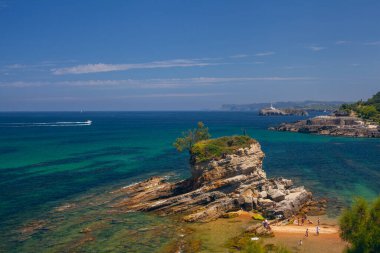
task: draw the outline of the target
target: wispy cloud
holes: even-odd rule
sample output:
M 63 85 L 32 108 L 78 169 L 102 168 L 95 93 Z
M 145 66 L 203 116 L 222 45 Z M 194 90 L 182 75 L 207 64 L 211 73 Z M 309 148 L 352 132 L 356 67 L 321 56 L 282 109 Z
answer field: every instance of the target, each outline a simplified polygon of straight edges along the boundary
M 313 45 L 306 48 L 308 48 L 309 49 L 316 52 L 319 51 L 324 50 L 327 48 L 325 47 Z
M 312 77 L 287 77 L 271 76 L 269 77 L 206 77 L 184 78 L 173 78 L 151 79 L 134 79 L 112 80 L 82 80 L 60 81 L 54 81 L 50 82 L 46 81 L 34 81 L 28 82 L 24 81 L 8 82 L 0 82 L 0 87 L 26 88 L 31 87 L 59 86 L 80 87 L 118 87 L 141 88 L 178 88 L 178 87 L 210 85 L 221 84 L 234 84 L 238 83 L 271 81 L 275 82 L 288 81 L 301 81 L 316 80 Z
M 145 94 L 129 95 L 118 97 L 121 98 L 151 98 L 170 97 L 206 97 L 215 96 L 226 95 L 226 93 L 154 93 L 152 94 Z
M 334 43 L 337 45 L 342 45 L 346 44 L 351 43 L 351 41 L 341 40 L 337 41 Z
M 371 42 L 367 42 L 363 44 L 365 45 L 372 46 L 376 46 L 380 45 L 380 41 L 373 41 Z
M 230 58 L 245 58 L 249 56 L 248 54 L 238 54 L 230 56 Z
M 0 1 L 0 10 L 4 9 L 8 7 L 8 3 L 5 1 Z
M 126 95 L 106 96 L 96 97 L 70 96 L 52 96 L 24 98 L 23 97 L 23 101 L 27 100 L 28 101 L 88 101 L 111 100 L 115 100 L 131 98 L 162 98 L 166 97 L 170 98 L 199 97 L 210 97 L 228 95 L 228 93 L 149 93 L 147 94 L 136 94 Z
M 95 73 L 117 71 L 125 71 L 135 69 L 146 69 L 163 68 L 186 67 L 196 67 L 212 65 L 216 65 L 218 63 L 214 63 L 204 60 L 206 59 L 174 59 L 176 60 L 156 61 L 144 63 L 120 64 L 106 64 L 102 63 L 92 64 L 78 65 L 70 67 L 60 68 L 55 68 L 51 70 L 55 75 L 74 74 L 80 74 Z
M 56 66 L 56 64 L 52 62 L 39 62 L 41 63 L 31 64 L 23 64 L 17 63 L 11 64 L 4 66 L 3 71 L 46 71 L 50 68 L 54 66 Z
M 255 54 L 255 55 L 260 57 L 263 56 L 268 56 L 273 55 L 276 53 L 272 51 L 268 51 L 270 52 L 260 52 Z

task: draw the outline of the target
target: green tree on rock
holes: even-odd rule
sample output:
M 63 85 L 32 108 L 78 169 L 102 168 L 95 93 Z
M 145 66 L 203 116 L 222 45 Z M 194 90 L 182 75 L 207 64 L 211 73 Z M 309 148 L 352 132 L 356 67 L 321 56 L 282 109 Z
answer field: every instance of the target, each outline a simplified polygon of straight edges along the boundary
M 373 253 L 380 252 L 380 197 L 378 197 L 373 204 L 369 204 L 363 199 L 357 199 L 351 208 L 344 211 L 341 216 L 339 221 L 341 230 L 341 237 L 345 240 L 351 243 L 351 247 L 346 251 L 352 253 Z
M 198 122 L 197 126 L 198 127 L 194 129 L 190 129 L 185 132 L 182 133 L 182 137 L 177 138 L 176 140 L 173 144 L 176 149 L 180 152 L 186 150 L 190 151 L 194 144 L 202 140 L 206 140 L 210 138 L 211 136 L 209 133 L 209 128 L 205 126 L 203 122 Z

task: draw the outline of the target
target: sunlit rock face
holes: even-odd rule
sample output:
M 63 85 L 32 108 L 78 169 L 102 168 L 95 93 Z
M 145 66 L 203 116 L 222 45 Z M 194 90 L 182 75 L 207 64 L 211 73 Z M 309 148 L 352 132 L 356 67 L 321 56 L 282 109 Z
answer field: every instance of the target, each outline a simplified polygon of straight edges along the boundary
M 192 222 L 201 221 L 206 222 L 217 218 L 228 212 L 242 209 L 247 211 L 256 210 L 273 217 L 280 214 L 287 217 L 298 212 L 311 198 L 311 193 L 301 187 L 294 187 L 291 180 L 280 178 L 268 179 L 262 166 L 264 154 L 259 143 L 256 141 L 247 147 L 238 149 L 231 153 L 220 157 L 198 162 L 192 157 L 191 173 L 192 177 L 186 180 L 172 183 L 164 177 L 156 177 L 119 189 L 124 193 L 125 198 L 114 203 L 113 207 L 121 211 L 149 211 L 164 215 L 181 213 L 185 221 Z

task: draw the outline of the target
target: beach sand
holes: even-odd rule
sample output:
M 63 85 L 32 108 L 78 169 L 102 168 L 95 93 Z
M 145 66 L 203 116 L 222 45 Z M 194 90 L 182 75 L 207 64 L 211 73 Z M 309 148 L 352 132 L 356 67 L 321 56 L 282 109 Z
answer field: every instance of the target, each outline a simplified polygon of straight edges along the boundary
M 274 232 L 275 237 L 269 238 L 260 238 L 264 244 L 268 244 L 283 245 L 293 252 L 324 253 L 341 253 L 347 245 L 339 236 L 339 228 L 335 219 L 327 218 L 329 217 L 320 216 L 321 220 L 320 231 L 319 237 L 315 234 L 315 224 L 302 226 L 293 225 L 271 225 L 271 227 Z M 243 232 L 247 227 L 255 222 L 251 217 L 251 214 L 242 211 L 239 217 L 228 219 L 220 219 L 208 223 L 196 224 L 192 224 L 191 226 L 194 230 L 194 237 L 202 243 L 202 250 L 199 252 L 230 252 L 225 246 L 227 241 L 233 237 L 237 236 Z M 304 237 L 306 228 L 309 228 L 309 238 Z M 317 220 L 317 217 L 310 217 L 312 221 Z M 302 245 L 298 246 L 299 240 L 302 240 Z
M 325 253 L 327 252 L 332 253 L 342 253 L 348 244 L 342 240 L 339 235 L 339 228 L 336 220 L 325 217 L 321 217 L 320 233 L 316 236 L 316 222 L 313 224 L 301 226 L 294 224 L 278 226 L 272 225 L 271 227 L 276 237 L 264 239 L 265 244 L 271 244 L 282 245 L 295 252 Z M 309 230 L 309 236 L 305 238 L 305 234 L 307 227 Z M 310 217 L 311 219 L 316 221 L 318 217 Z M 300 240 L 302 240 L 302 245 L 299 245 Z

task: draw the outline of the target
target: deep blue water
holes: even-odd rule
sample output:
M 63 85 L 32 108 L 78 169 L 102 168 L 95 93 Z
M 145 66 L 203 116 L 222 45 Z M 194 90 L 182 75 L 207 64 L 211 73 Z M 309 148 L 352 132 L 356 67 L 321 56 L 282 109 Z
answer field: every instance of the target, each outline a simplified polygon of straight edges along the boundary
M 268 127 L 286 121 L 292 121 L 302 118 L 293 116 L 279 117 L 261 117 L 249 112 L 93 112 L 75 113 L 71 112 L 49 113 L 40 113 L 0 113 L 0 211 L 2 240 L 6 240 L 5 232 L 16 228 L 21 224 L 58 205 L 87 192 L 125 184 L 154 175 L 165 173 L 173 173 L 178 177 L 185 177 L 189 175 L 188 170 L 187 155 L 177 153 L 171 144 L 185 129 L 196 127 L 197 121 L 203 121 L 208 126 L 213 137 L 226 135 L 241 134 L 243 129 L 251 136 L 260 142 L 266 155 L 264 167 L 269 177 L 282 176 L 293 179 L 296 183 L 304 185 L 317 196 L 330 198 L 329 212 L 333 215 L 341 207 L 347 205 L 354 196 L 363 196 L 370 199 L 380 194 L 380 139 L 358 139 L 310 135 L 294 133 L 267 131 Z M 85 122 L 92 119 L 92 125 L 80 123 L 56 123 L 60 122 Z

